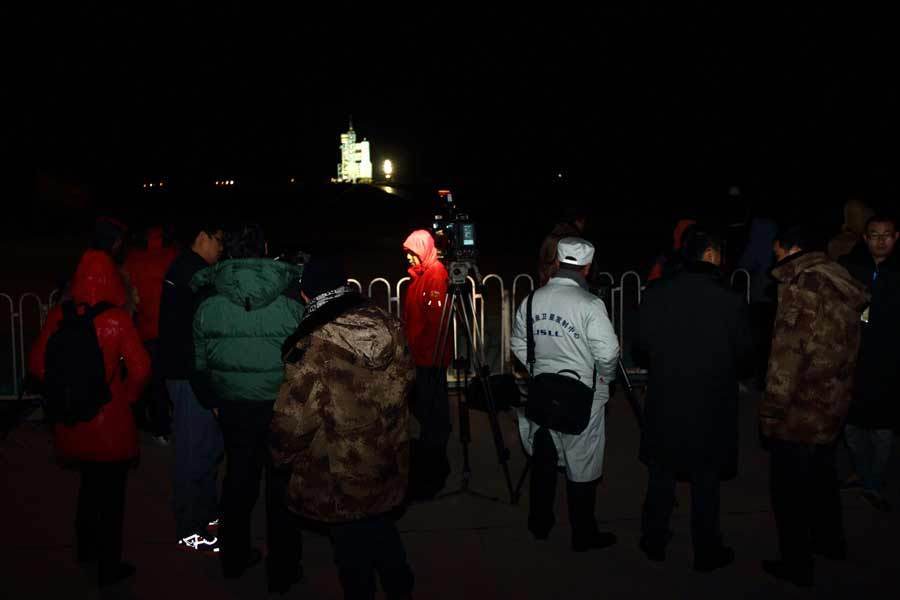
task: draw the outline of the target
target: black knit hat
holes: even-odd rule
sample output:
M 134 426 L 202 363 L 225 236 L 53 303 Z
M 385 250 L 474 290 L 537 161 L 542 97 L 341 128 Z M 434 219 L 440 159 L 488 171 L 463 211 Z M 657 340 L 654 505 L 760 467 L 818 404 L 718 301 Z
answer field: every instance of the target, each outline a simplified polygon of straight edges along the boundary
M 313 298 L 318 295 L 332 290 L 347 284 L 347 276 L 342 263 L 337 257 L 324 255 L 315 255 L 304 266 L 300 283 L 300 288 L 308 297 Z

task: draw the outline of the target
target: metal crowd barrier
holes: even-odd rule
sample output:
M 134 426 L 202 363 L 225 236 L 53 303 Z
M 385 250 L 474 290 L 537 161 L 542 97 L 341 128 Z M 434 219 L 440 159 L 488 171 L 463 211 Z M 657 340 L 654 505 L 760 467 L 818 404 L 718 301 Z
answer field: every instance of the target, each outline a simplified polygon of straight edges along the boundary
M 31 339 L 35 337 L 44 324 L 50 309 L 58 300 L 60 291 L 54 290 L 49 296 L 45 304 L 37 293 L 29 292 L 21 294 L 16 302 L 10 295 L 4 293 L 0 294 L 0 298 L 8 309 L 9 335 L 9 369 L 1 375 L 10 377 L 9 393 L 0 392 L 0 399 L 18 399 L 24 392 L 22 387 L 27 373 L 27 359 Z
M 499 356 L 493 369 L 501 374 L 511 370 L 511 334 L 517 309 L 528 293 L 535 289 L 535 279 L 529 274 L 515 275 L 509 290 L 501 276 L 490 273 L 483 278 L 481 291 L 477 291 L 474 279 L 468 276 L 467 292 L 475 310 L 472 326 L 475 349 L 484 360 L 487 340 L 499 340 Z M 38 294 L 30 292 L 20 295 L 17 300 L 7 294 L 0 293 L 0 302 L 7 307 L 10 332 L 9 350 L 11 355 L 8 373 L 12 377 L 11 396 L 18 397 L 27 369 L 27 323 L 36 324 L 35 333 L 44 323 L 50 309 L 60 298 L 59 290 L 54 290 L 44 303 Z M 627 348 L 631 331 L 630 319 L 640 304 L 645 285 L 637 271 L 627 271 L 621 275 L 618 282 L 610 272 L 599 273 L 597 277 L 609 283 L 611 289 L 609 317 L 615 328 L 623 351 Z M 349 279 L 347 283 L 362 293 L 365 288 L 367 296 L 400 319 L 403 315 L 402 301 L 404 289 L 410 283 L 410 277 L 402 277 L 393 286 L 388 278 L 377 277 L 364 286 L 359 279 Z M 730 275 L 730 286 L 741 291 L 749 303 L 750 297 L 750 273 L 744 269 L 737 269 Z M 453 351 L 456 358 L 464 341 L 453 322 Z M 498 293 L 494 316 L 486 318 L 488 300 L 493 298 Z M 29 321 L 28 314 L 37 319 Z M 11 395 L 0 394 L 1 399 Z
M 744 291 L 746 302 L 750 304 L 751 278 L 750 272 L 745 269 L 740 268 L 733 271 L 730 278 L 730 285 L 734 290 L 736 278 L 740 276 L 745 279 Z

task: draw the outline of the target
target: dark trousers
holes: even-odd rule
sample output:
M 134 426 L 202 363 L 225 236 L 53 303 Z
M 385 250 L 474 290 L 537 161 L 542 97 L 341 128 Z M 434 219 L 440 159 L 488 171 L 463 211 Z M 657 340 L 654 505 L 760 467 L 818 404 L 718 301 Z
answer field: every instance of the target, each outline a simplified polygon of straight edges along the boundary
M 413 414 L 419 422 L 421 427 L 420 438 L 422 445 L 428 448 L 445 450 L 449 439 L 451 429 L 449 405 L 446 378 L 446 369 L 435 367 L 426 367 L 416 366 L 415 395 L 412 410 Z
M 169 396 L 166 387 L 165 380 L 160 376 L 159 353 L 159 345 L 158 340 L 147 340 L 144 345 L 151 359 L 151 378 L 141 397 L 134 407 L 138 425 L 156 436 L 168 436 L 171 432 L 171 412 Z
M 126 480 L 130 462 L 85 462 L 80 464 L 81 480 L 77 503 L 76 522 L 76 542 L 79 561 L 98 559 L 100 572 L 106 571 L 113 572 L 121 562 Z
M 539 539 L 547 536 L 555 523 L 554 506 L 558 470 L 557 466 L 558 456 L 552 438 L 546 429 L 541 428 L 535 433 L 530 480 L 530 505 L 528 523 L 529 530 Z M 574 482 L 567 480 L 566 496 L 573 539 L 588 539 L 597 533 L 595 514 L 596 491 L 599 480 L 588 482 Z
M 773 440 L 770 447 L 771 455 L 770 486 L 772 505 L 778 531 L 780 553 L 782 561 L 798 568 L 805 568 L 811 565 L 813 549 L 829 551 L 838 551 L 844 549 L 846 544 L 843 527 L 841 502 L 836 475 L 834 445 L 815 445 Z
M 892 452 L 894 432 L 888 428 L 866 428 L 847 423 L 845 428 L 844 437 L 854 469 L 861 479 L 865 490 L 882 493 L 885 486 L 885 477 Z
M 719 469 L 699 469 L 689 474 L 691 490 L 691 522 L 692 538 L 695 555 L 717 550 L 721 545 L 720 522 L 720 488 Z M 642 534 L 647 543 L 664 547 L 669 538 L 669 525 L 675 502 L 676 474 L 674 470 L 657 465 L 650 465 L 648 469 L 648 488 L 642 514 Z
M 223 487 L 224 509 L 224 531 L 222 535 L 222 559 L 226 570 L 239 570 L 245 565 L 251 549 L 251 515 L 259 495 L 262 475 L 268 461 L 268 437 L 273 409 L 273 402 L 232 402 L 219 408 L 219 420 L 223 433 L 226 457 L 226 471 Z
M 175 459 L 173 477 L 174 506 L 177 532 L 179 538 L 205 532 L 207 524 L 218 517 L 217 466 L 222 456 L 223 446 L 221 429 L 212 412 L 199 404 L 189 382 L 185 380 L 167 380 L 166 384 L 174 405 Z
M 286 496 L 291 474 L 290 470 L 276 470 L 271 467 L 271 461 L 268 461 L 266 471 L 266 508 L 268 553 L 266 558 L 267 576 L 270 590 L 286 589 L 297 580 L 301 573 L 300 564 L 302 557 L 302 520 L 287 508 Z
M 346 600 L 370 600 L 375 598 L 375 573 L 377 572 L 383 589 L 388 599 L 409 597 L 414 583 L 414 576 L 408 564 L 404 547 L 394 521 L 387 516 L 383 516 L 331 526 L 330 534 L 334 549 L 334 558 Z

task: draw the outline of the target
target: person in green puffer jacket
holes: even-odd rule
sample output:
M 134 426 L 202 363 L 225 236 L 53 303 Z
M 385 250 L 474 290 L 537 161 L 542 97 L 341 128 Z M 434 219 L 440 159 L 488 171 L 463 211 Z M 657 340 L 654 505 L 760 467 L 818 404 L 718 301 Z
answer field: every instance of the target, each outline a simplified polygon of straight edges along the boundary
M 284 291 L 300 277 L 300 269 L 295 265 L 266 258 L 267 248 L 261 226 L 247 225 L 226 236 L 226 260 L 196 274 L 190 284 L 197 290 L 210 286 L 216 291 L 201 304 L 194 316 L 195 375 L 191 380 L 200 401 L 216 413 L 223 433 L 227 463 L 223 494 L 224 502 L 222 564 L 225 577 L 235 578 L 261 559 L 261 551 L 251 546 L 251 513 L 258 497 L 262 472 L 266 471 L 267 539 L 270 552 L 267 559 L 270 591 L 286 589 L 299 578 L 300 545 L 298 535 L 284 520 L 290 518 L 270 467 L 267 445 L 273 405 L 283 379 L 281 348 L 286 338 L 296 330 L 304 311 L 299 299 L 289 298 Z

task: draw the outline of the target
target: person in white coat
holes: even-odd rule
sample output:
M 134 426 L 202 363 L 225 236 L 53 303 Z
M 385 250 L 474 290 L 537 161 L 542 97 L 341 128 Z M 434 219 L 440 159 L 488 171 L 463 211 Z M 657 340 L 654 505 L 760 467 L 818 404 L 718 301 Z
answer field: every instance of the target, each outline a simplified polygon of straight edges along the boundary
M 595 519 L 596 489 L 602 473 L 605 442 L 605 405 L 609 398 L 608 385 L 615 375 L 619 352 L 618 341 L 602 300 L 589 292 L 586 279 L 594 256 L 594 246 L 582 238 L 566 237 L 559 241 L 557 252 L 558 270 L 545 286 L 534 292 L 532 312 L 535 352 L 534 375 L 571 370 L 587 385 L 597 377 L 589 423 L 582 433 L 575 435 L 565 434 L 543 428 L 525 417 L 524 411 L 519 411 L 519 428 L 525 450 L 532 456 L 528 528 L 537 539 L 546 539 L 555 522 L 553 504 L 555 496 L 557 468 L 564 468 L 567 481 L 567 497 L 572 533 L 572 549 L 579 552 L 609 546 L 617 542 L 614 533 L 598 531 Z M 510 346 L 516 358 L 524 365 L 527 359 L 527 300 L 518 308 Z

